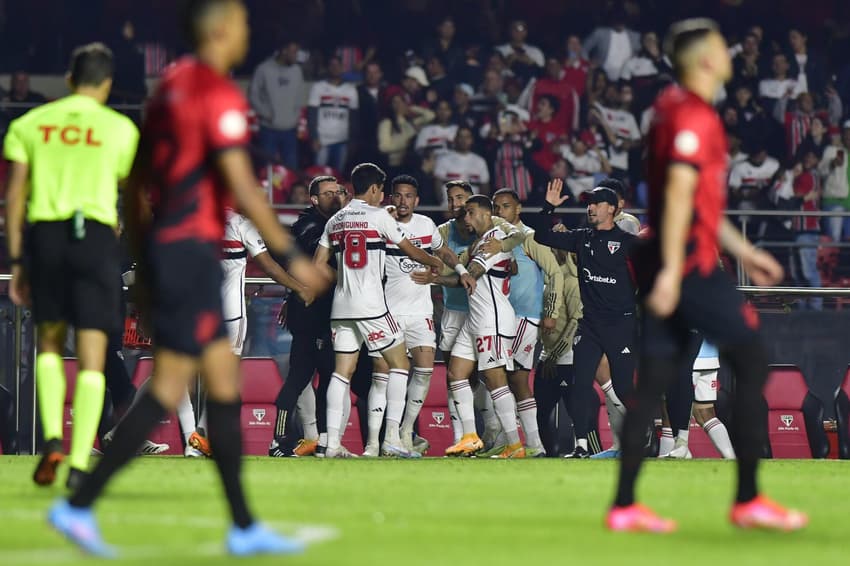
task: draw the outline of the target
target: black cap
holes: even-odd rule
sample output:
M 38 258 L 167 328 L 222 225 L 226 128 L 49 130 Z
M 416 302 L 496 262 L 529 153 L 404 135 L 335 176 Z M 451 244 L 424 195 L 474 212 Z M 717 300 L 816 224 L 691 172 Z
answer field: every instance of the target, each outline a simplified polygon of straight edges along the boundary
M 616 208 L 618 205 L 618 195 L 613 189 L 606 187 L 597 187 L 591 191 L 587 191 L 581 194 L 581 201 L 590 204 L 592 203 L 597 204 L 604 202 L 610 204 Z

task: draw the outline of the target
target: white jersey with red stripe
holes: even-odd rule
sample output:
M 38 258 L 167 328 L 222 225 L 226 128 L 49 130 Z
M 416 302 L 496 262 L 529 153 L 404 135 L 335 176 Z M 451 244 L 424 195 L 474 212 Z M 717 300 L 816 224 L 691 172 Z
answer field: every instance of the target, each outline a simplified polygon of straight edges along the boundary
M 429 290 L 411 280 L 411 272 L 431 269 L 411 259 L 394 244 L 387 242 L 386 277 L 385 289 L 387 305 L 394 316 L 403 315 L 424 315 L 433 316 L 433 304 Z M 408 222 L 398 222 L 404 235 L 412 244 L 429 253 L 442 247 L 444 242 L 435 223 L 428 217 L 413 213 Z
M 494 237 L 500 240 L 506 238 L 506 234 L 499 228 L 493 227 L 482 236 L 471 251 L 469 266 L 476 262 L 486 271 L 478 280 L 474 293 L 469 298 L 469 313 L 466 323 L 475 335 L 496 335 L 511 337 L 516 335 L 516 322 L 514 310 L 509 301 L 511 264 L 513 257 L 513 252 L 501 252 L 488 256 L 481 250 L 483 244 Z
M 350 319 L 359 320 L 381 317 L 388 312 L 383 286 L 387 243 L 397 245 L 405 238 L 402 229 L 386 210 L 368 205 L 364 200 L 354 199 L 351 203 L 331 217 L 318 244 L 329 249 L 337 256 L 337 281 L 330 318 L 337 320 Z
M 237 320 L 245 316 L 244 283 L 247 264 L 247 256 L 255 257 L 259 254 L 267 251 L 266 245 L 254 225 L 245 217 L 230 209 L 226 209 L 225 214 L 224 237 L 222 243 L 222 253 L 221 266 L 223 273 L 222 295 L 223 303 L 223 316 L 225 321 Z

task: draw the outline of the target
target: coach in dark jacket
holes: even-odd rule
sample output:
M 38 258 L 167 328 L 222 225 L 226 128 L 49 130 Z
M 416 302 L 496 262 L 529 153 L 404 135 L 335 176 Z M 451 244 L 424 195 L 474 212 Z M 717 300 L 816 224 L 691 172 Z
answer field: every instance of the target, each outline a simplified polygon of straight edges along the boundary
M 602 355 L 606 355 L 609 361 L 615 392 L 621 400 L 632 391 L 634 373 L 635 291 L 628 260 L 629 254 L 638 237 L 621 229 L 613 222 L 618 210 L 618 190 L 623 190 L 618 180 L 608 179 L 601 181 L 594 190 L 585 194 L 589 228 L 556 232 L 551 230 L 550 214 L 568 198 L 560 195 L 564 184 L 559 178 L 549 183 L 542 211 L 529 224 L 535 229 L 534 240 L 547 246 L 576 254 L 583 314 L 574 338 L 574 360 L 575 386 L 573 397 L 579 400 L 570 413 L 574 421 L 577 444 L 572 457 L 583 458 L 588 456 L 586 443 L 591 421 L 589 411 L 593 380 Z

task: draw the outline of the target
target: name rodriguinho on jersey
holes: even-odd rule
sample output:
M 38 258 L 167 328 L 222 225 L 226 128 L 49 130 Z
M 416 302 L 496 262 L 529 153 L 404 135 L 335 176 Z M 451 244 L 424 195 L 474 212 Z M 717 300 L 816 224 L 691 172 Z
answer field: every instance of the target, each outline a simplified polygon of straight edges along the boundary
M 371 227 L 368 221 L 341 221 L 332 225 L 331 230 L 354 230 L 367 229 Z

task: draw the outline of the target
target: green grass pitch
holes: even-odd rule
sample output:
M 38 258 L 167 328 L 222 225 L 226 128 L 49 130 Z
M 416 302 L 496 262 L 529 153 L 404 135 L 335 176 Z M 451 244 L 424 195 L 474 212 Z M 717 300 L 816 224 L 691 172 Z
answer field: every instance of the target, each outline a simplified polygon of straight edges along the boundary
M 679 520 L 679 532 L 668 536 L 613 534 L 602 529 L 603 515 L 611 498 L 616 471 L 616 462 L 547 460 L 507 461 L 427 459 L 421 461 L 284 459 L 250 458 L 245 461 L 244 475 L 253 509 L 263 521 L 309 542 L 307 553 L 292 558 L 261 558 L 239 561 L 244 564 L 403 565 L 468 565 L 607 564 L 628 566 L 645 564 L 726 565 L 842 564 L 850 554 L 850 461 L 766 461 L 760 471 L 764 491 L 784 503 L 810 512 L 811 524 L 805 532 L 790 534 L 735 531 L 726 521 L 734 480 L 734 463 L 718 461 L 653 462 L 646 466 L 639 487 L 640 498 L 659 512 Z M 228 520 L 212 462 L 174 458 L 140 458 L 112 483 L 96 509 L 106 539 L 122 552 L 120 563 L 154 565 L 231 563 L 222 546 Z M 44 518 L 50 502 L 65 492 L 62 487 L 37 488 L 30 478 L 36 459 L 29 457 L 0 457 L 0 565 L 82 564 L 91 562 L 47 526 Z

